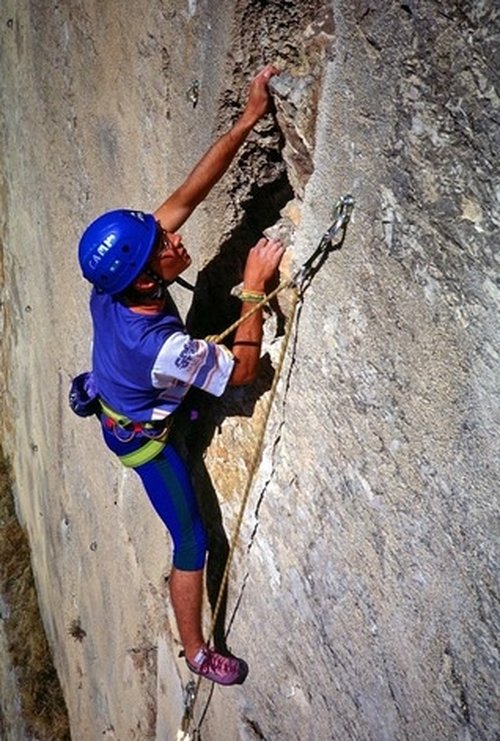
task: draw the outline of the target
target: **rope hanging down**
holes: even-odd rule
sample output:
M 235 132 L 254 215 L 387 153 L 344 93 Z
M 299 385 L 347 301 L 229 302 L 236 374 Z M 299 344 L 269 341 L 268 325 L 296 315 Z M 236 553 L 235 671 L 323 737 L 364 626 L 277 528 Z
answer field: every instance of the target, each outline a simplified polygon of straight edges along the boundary
M 289 278 L 284 280 L 258 303 L 221 333 L 208 339 L 217 343 L 222 341 L 247 319 L 271 301 L 282 291 L 287 288 L 293 288 L 294 292 L 291 310 L 281 348 L 266 406 L 261 419 L 257 443 L 249 468 L 249 472 L 223 574 L 207 640 L 209 644 L 213 637 L 216 623 L 229 577 L 229 573 L 246 507 L 261 457 L 267 425 L 282 369 L 299 301 L 312 278 L 323 264 L 330 251 L 341 247 L 354 205 L 354 199 L 350 194 L 340 198 L 333 210 L 333 223 L 323 236 L 313 254 Z M 189 689 L 185 694 L 185 710 L 178 738 L 188 740 L 190 726 L 194 719 L 194 709 L 198 695 L 202 677 L 198 676 L 196 686 L 192 680 L 187 684 Z M 194 733 L 194 738 L 199 738 L 200 729 L 207 707 Z M 334 242 L 339 234 L 341 234 L 339 242 Z

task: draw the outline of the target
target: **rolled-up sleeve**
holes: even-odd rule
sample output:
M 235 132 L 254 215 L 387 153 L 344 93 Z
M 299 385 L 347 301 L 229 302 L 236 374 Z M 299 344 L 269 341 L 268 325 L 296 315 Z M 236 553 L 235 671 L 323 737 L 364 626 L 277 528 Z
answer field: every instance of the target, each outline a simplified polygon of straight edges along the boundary
M 226 388 L 234 366 L 234 357 L 228 349 L 221 345 L 193 338 L 182 332 L 175 332 L 170 335 L 161 348 L 152 369 L 152 382 L 154 387 L 160 389 L 167 389 L 179 383 L 200 388 L 215 396 L 220 396 Z

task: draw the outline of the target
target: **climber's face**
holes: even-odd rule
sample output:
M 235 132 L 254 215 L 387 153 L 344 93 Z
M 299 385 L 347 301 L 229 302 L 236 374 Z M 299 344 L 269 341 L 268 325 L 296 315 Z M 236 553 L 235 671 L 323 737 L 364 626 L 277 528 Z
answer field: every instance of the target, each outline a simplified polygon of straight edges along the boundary
M 154 271 L 163 279 L 169 281 L 175 280 L 190 265 L 192 260 L 183 244 L 181 235 L 169 232 L 159 227 L 159 237 L 155 246 L 149 262 Z

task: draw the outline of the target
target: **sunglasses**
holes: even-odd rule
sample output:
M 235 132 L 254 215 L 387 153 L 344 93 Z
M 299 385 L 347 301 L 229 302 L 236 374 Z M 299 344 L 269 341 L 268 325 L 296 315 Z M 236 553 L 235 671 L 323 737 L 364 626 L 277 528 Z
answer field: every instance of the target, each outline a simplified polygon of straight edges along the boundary
M 154 259 L 162 257 L 167 251 L 172 250 L 172 244 L 169 239 L 166 233 L 159 227 L 157 234 L 157 238 L 153 246 L 150 259 Z

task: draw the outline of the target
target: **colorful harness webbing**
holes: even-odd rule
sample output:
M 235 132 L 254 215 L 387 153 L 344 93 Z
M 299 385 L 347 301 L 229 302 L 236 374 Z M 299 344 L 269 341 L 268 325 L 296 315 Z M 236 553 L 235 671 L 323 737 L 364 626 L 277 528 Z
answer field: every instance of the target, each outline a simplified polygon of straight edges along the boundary
M 149 439 L 138 449 L 122 456 L 118 456 L 124 466 L 132 468 L 136 468 L 150 461 L 158 455 L 164 448 L 167 442 L 171 424 L 169 419 L 164 429 L 159 431 L 158 436 Z M 135 423 L 127 417 L 117 412 L 108 405 L 101 399 L 99 399 L 100 406 L 104 414 L 118 426 L 124 430 L 130 425 L 134 426 L 131 440 L 137 432 L 144 432 L 147 438 L 149 431 L 155 430 L 155 424 L 146 422 L 144 423 Z

